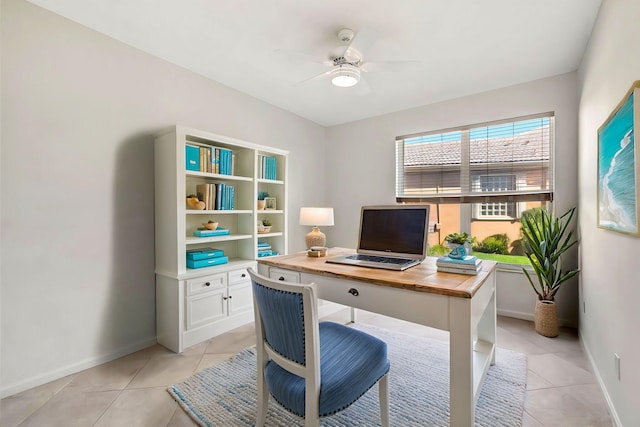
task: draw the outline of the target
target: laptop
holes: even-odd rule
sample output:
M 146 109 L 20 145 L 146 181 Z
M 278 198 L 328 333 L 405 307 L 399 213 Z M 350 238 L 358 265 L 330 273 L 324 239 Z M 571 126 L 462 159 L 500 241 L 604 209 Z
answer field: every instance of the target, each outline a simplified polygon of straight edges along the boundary
M 427 256 L 428 242 L 429 205 L 392 205 L 388 206 L 363 206 L 361 210 L 358 245 L 356 253 L 326 259 L 326 262 L 401 271 L 421 263 Z

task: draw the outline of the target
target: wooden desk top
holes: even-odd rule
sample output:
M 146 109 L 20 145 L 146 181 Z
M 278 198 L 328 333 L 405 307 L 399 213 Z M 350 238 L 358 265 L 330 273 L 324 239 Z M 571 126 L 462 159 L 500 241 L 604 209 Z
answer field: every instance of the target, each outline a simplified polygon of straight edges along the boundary
M 384 286 L 462 298 L 471 298 L 483 284 L 490 273 L 495 270 L 496 262 L 484 260 L 482 264 L 482 270 L 476 275 L 468 275 L 437 272 L 436 265 L 436 257 L 429 257 L 422 263 L 403 271 L 396 271 L 347 265 L 327 263 L 325 259 L 346 254 L 355 253 L 354 249 L 336 248 L 330 248 L 326 257 L 310 257 L 304 252 L 258 259 L 258 263 L 278 268 L 342 279 L 349 279 Z

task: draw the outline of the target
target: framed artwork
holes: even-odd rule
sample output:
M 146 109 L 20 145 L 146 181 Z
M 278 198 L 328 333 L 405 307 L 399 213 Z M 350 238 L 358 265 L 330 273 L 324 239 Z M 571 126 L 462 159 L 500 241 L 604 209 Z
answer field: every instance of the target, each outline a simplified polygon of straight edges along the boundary
M 264 199 L 265 201 L 265 209 L 268 210 L 275 210 L 276 208 L 276 198 L 270 197 L 268 197 Z
M 603 124 L 598 130 L 598 166 L 597 170 L 598 212 L 598 227 L 622 233 L 639 236 L 638 221 L 639 214 L 638 203 L 640 193 L 638 179 L 640 170 L 639 166 L 640 162 L 634 136 L 635 128 L 640 118 L 639 103 L 640 97 L 640 81 L 636 81 L 622 100 Z

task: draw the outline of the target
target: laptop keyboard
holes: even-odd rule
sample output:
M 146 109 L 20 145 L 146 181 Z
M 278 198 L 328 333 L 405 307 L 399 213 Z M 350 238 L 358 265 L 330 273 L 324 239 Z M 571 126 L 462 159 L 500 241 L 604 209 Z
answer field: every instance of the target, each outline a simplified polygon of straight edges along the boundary
M 381 263 L 396 264 L 404 264 L 408 262 L 412 262 L 414 260 L 410 259 L 384 257 L 369 255 L 357 254 L 346 257 L 349 259 L 363 261 L 377 262 Z

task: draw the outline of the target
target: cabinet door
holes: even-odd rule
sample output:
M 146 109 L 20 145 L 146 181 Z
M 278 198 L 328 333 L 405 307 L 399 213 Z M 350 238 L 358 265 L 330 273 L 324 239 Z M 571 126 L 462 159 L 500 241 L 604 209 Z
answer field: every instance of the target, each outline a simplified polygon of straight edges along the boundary
M 229 286 L 229 315 L 232 316 L 239 313 L 252 310 L 253 306 L 253 299 L 250 281 L 237 285 Z
M 214 289 L 209 292 L 186 298 L 186 329 L 189 330 L 227 318 L 227 290 L 224 286 L 223 288 Z

